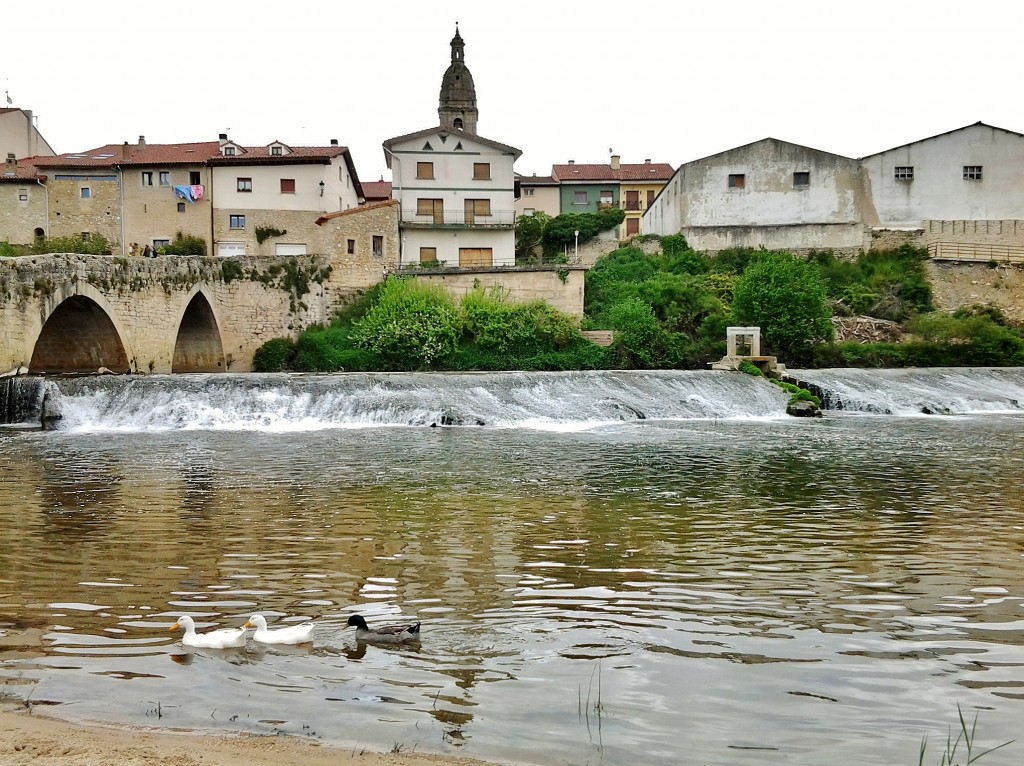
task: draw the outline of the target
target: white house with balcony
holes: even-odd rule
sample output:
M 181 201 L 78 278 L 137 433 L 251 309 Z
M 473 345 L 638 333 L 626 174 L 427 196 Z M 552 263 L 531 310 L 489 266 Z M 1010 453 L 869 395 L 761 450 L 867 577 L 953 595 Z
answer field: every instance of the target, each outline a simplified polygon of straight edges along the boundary
M 515 262 L 515 177 L 513 166 L 522 151 L 475 134 L 478 114 L 473 78 L 464 62 L 464 43 L 457 29 L 451 44 L 451 63 L 443 78 L 438 109 L 440 125 L 384 141 L 385 160 L 392 173 L 392 198 L 399 202 L 400 265 L 423 264 L 468 267 L 512 266 Z

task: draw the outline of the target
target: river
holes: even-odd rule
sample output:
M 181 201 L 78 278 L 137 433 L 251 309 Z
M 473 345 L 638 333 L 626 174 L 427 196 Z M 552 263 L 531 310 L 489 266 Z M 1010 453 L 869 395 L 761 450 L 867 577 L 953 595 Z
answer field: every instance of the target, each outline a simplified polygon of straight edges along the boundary
M 785 417 L 786 395 L 760 378 L 712 372 L 286 376 L 152 376 L 35 381 L 31 402 L 50 391 L 64 415 L 54 432 L 23 424 L 0 428 L 0 694 L 27 700 L 67 719 L 296 736 L 343 746 L 445 753 L 532 764 L 916 764 L 923 737 L 930 743 L 925 763 L 936 763 L 961 709 L 983 748 L 1018 739 L 980 761 L 987 766 L 1019 764 L 1024 756 L 1024 439 L 1024 370 L 806 371 L 795 375 L 830 393 L 833 407 L 821 420 Z M 318 622 L 313 646 L 186 651 L 168 630 L 178 614 L 191 613 L 202 628 L 240 625 L 256 610 L 278 625 L 306 619 Z M 358 644 L 344 621 L 355 612 L 375 625 L 401 619 L 422 621 L 421 645 L 388 649 Z

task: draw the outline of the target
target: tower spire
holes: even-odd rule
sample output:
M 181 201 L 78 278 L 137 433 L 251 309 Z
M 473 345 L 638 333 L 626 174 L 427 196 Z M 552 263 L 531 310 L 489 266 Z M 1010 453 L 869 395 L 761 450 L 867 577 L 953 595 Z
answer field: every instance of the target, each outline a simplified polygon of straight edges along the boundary
M 465 63 L 465 44 L 456 22 L 455 34 L 450 43 L 451 49 L 451 62 L 443 77 L 440 93 L 438 112 L 441 125 L 450 129 L 459 130 L 476 135 L 478 112 L 476 100 L 475 87 L 471 73 Z

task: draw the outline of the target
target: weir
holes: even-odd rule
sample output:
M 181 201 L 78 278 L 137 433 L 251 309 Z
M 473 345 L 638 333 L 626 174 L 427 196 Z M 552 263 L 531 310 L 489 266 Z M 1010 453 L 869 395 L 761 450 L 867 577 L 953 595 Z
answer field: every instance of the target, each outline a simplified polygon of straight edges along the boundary
M 399 426 L 450 426 L 571 430 L 612 423 L 647 420 L 784 419 L 789 395 L 764 379 L 743 374 L 706 371 L 590 371 L 584 372 L 275 374 L 220 374 L 58 377 L 19 377 L 0 380 L 0 417 L 6 422 L 39 425 L 43 396 L 47 393 L 63 417 L 55 427 L 62 430 L 239 430 L 288 431 Z M 788 379 L 810 389 L 821 398 L 825 410 L 902 416 L 927 414 L 1024 413 L 1024 368 L 937 368 L 904 370 L 870 370 L 848 369 L 791 371 Z

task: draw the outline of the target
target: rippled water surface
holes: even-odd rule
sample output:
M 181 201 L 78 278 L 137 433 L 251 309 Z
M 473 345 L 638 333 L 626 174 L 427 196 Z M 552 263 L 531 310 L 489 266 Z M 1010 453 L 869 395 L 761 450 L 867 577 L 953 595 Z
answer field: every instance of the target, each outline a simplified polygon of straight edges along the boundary
M 822 420 L 642 420 L 579 429 L 376 427 L 281 431 L 0 431 L 0 677 L 3 693 L 46 704 L 58 716 L 160 726 L 288 734 L 349 746 L 413 749 L 540 764 L 823 764 L 916 764 L 923 735 L 935 758 L 959 707 L 977 720 L 980 744 L 1020 741 L 985 758 L 983 764 L 1020 764 L 1024 755 L 1024 497 L 1021 415 L 927 417 L 832 414 Z M 189 613 L 204 627 L 238 626 L 257 609 L 274 623 L 313 618 L 320 624 L 312 647 L 184 651 L 167 630 L 178 614 Z M 357 611 L 375 623 L 411 617 L 424 623 L 420 647 L 386 648 L 358 645 L 344 620 Z

